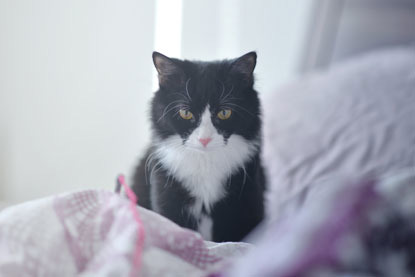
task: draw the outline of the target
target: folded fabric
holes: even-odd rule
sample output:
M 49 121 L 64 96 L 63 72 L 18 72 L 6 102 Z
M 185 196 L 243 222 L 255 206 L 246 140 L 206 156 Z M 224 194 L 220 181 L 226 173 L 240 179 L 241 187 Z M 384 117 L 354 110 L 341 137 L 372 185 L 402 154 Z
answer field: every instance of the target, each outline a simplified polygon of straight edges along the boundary
M 304 276 L 322 277 L 345 276 L 385 276 L 408 277 L 415 276 L 415 168 L 407 168 L 379 179 L 369 178 L 359 182 L 343 183 L 325 183 L 315 184 L 292 199 L 282 206 L 279 218 L 262 226 L 251 238 L 258 246 L 241 258 L 227 271 L 216 275 L 237 277 L 266 276 L 293 277 Z
M 127 199 L 112 192 L 97 190 L 85 190 L 41 199 L 10 207 L 0 212 L 0 276 L 130 276 L 134 272 L 142 276 L 204 276 L 234 256 L 243 254 L 250 246 L 245 243 L 226 243 L 220 244 L 204 242 L 198 233 L 180 227 L 162 216 L 140 207 L 136 208 L 140 216 L 144 229 L 140 229 L 134 218 Z M 140 268 L 135 268 L 134 258 L 140 233 L 144 231 L 145 237 Z

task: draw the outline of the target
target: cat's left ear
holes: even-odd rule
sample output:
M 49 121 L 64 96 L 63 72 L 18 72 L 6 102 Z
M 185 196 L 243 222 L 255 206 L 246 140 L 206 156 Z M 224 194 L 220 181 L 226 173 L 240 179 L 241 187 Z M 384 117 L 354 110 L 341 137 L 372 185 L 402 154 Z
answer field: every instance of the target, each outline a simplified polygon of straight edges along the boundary
M 232 64 L 232 71 L 239 74 L 248 80 L 252 80 L 253 76 L 253 72 L 255 68 L 256 64 L 257 56 L 256 52 L 252 51 L 234 60 Z
M 184 73 L 181 68 L 177 59 L 173 59 L 166 56 L 158 52 L 153 52 L 152 56 L 154 65 L 158 73 L 159 83 L 160 87 L 169 86 L 179 85 L 183 83 Z

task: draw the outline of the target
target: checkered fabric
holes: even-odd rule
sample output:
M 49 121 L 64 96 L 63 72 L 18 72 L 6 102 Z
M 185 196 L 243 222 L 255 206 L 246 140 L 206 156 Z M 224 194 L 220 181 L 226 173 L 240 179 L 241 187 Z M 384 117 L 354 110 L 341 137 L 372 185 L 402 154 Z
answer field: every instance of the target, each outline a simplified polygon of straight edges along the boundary
M 121 196 L 112 192 L 96 190 L 83 190 L 33 201 L 7 208 L 0 213 L 0 276 L 130 276 L 134 271 L 143 276 L 204 276 L 217 269 L 232 256 L 244 253 L 249 246 L 242 243 L 213 244 L 204 242 L 198 233 L 182 228 L 165 218 L 148 210 L 137 207 L 144 228 L 145 236 L 140 271 L 135 271 L 133 261 L 140 229 L 133 217 L 128 200 Z

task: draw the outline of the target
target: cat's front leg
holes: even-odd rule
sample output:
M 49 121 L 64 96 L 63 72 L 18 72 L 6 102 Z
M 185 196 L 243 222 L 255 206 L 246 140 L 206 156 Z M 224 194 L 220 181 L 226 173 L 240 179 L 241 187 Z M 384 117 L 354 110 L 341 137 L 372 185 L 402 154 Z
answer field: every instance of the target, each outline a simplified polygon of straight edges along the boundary
M 171 220 L 182 227 L 188 228 L 193 230 L 197 230 L 197 221 L 191 211 L 194 204 L 195 200 L 181 184 L 172 177 L 166 174 L 166 172 L 161 172 L 157 174 L 157 180 L 152 184 L 153 188 L 152 193 L 152 209 L 162 215 Z

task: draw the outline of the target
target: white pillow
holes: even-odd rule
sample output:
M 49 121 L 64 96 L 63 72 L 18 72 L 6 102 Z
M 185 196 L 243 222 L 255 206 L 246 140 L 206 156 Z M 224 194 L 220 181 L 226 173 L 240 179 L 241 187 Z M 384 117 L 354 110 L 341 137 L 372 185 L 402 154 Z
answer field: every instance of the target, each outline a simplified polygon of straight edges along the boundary
M 402 168 L 411 167 L 415 168 L 415 50 L 411 48 L 399 48 L 368 54 L 339 65 L 327 72 L 314 73 L 263 98 L 264 114 L 264 139 L 263 158 L 269 184 L 267 213 L 275 213 L 280 205 L 313 184 L 322 183 L 326 184 L 347 183 L 347 179 L 354 180 L 370 175 L 380 176 Z

